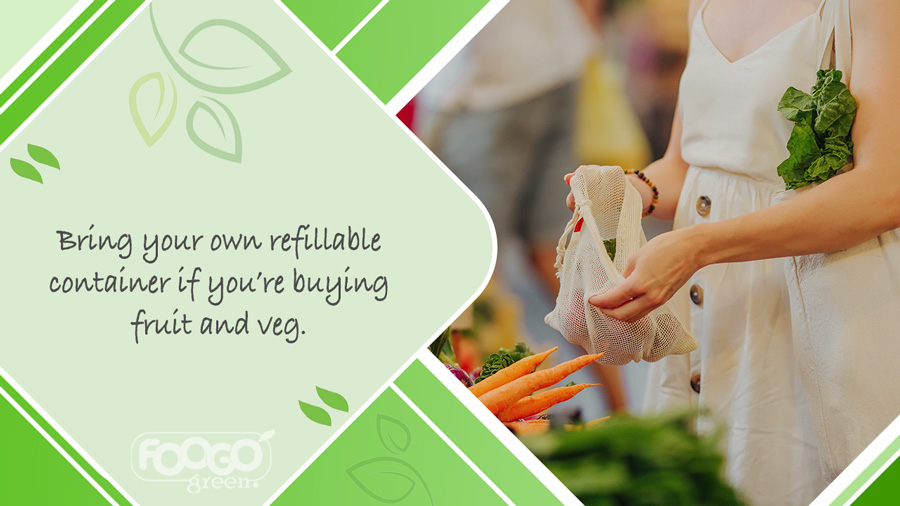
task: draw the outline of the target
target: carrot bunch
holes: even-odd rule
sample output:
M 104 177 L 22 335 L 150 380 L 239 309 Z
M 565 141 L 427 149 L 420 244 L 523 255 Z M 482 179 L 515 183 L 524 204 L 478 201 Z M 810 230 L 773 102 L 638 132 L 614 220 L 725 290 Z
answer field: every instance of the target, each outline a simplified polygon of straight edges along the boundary
M 546 420 L 523 421 L 523 419 L 539 414 L 557 404 L 570 399 L 585 389 L 598 385 L 586 384 L 560 387 L 536 393 L 540 390 L 555 385 L 573 373 L 600 358 L 604 354 L 585 355 L 544 370 L 535 372 L 536 368 L 551 354 L 559 348 L 553 348 L 544 352 L 524 358 L 501 370 L 469 388 L 494 415 L 518 433 L 546 430 L 548 424 Z

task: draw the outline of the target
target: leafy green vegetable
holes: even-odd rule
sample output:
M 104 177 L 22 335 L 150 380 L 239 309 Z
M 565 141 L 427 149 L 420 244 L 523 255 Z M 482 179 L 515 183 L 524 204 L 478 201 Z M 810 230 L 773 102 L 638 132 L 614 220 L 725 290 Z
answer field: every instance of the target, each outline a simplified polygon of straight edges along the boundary
M 455 355 L 452 348 L 451 341 L 451 328 L 447 327 L 429 346 L 429 349 L 433 355 L 446 364 L 452 365 L 456 365 Z
M 611 238 L 613 239 L 604 240 L 604 245 L 607 252 L 611 260 L 615 261 L 616 247 L 616 238 Z
M 723 462 L 715 437 L 698 437 L 692 429 L 694 418 L 693 414 L 682 412 L 647 418 L 617 416 L 597 426 L 573 431 L 553 430 L 542 435 L 522 438 L 525 445 L 587 506 L 604 505 L 631 506 L 646 505 L 735 506 L 743 504 L 732 487 L 722 480 Z
M 787 145 L 790 156 L 777 167 L 778 174 L 784 179 L 787 189 L 793 189 L 824 181 L 835 175 L 851 159 L 853 146 L 850 134 L 857 108 L 857 102 L 845 85 L 841 82 L 842 72 L 837 70 L 820 70 L 817 74 L 817 80 L 809 95 L 790 86 L 778 103 L 778 110 L 784 114 L 785 118 L 795 123 Z
M 524 343 L 518 342 L 513 350 L 509 350 L 501 348 L 497 353 L 491 355 L 482 367 L 481 373 L 474 383 L 478 383 L 483 380 L 502 369 L 511 365 L 521 359 L 534 354 Z

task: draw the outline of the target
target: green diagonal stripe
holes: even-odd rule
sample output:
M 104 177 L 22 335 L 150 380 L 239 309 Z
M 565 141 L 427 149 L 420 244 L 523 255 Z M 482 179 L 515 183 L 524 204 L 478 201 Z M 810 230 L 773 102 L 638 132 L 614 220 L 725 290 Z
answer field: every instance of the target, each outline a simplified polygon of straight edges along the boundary
M 98 472 L 24 399 L 4 378 L 0 375 L 0 389 L 4 390 L 63 450 L 117 503 L 121 506 L 125 506 L 131 504 L 115 487 Z M 83 504 L 78 502 L 28 503 L 21 503 L 17 502 L 7 503 L 0 499 L 0 504 Z M 4 456 L 3 460 L 4 465 L 12 464 L 1 451 Z M 42 482 L 47 483 L 46 477 L 38 473 Z M 29 425 L 30 430 L 39 437 L 41 436 Z M 6 427 L 5 423 L 0 423 L 0 430 Z
M 900 450 L 900 437 L 886 447 L 851 483 L 831 504 L 831 506 L 842 506 L 848 503 L 851 497 L 864 486 L 866 482 L 880 470 L 888 460 Z M 879 481 L 884 479 L 885 471 L 870 487 Z M 863 504 L 858 502 L 862 498 L 862 494 L 853 504 Z M 891 467 L 896 467 L 896 462 Z M 871 505 L 876 503 L 867 503 Z
M 0 93 L 0 107 L 1 107 L 54 55 L 87 21 L 92 16 L 106 3 L 106 0 L 95 0 L 22 72 L 7 88 Z
M 487 4 L 488 0 L 390 0 L 341 50 L 337 55 L 361 81 L 384 103 L 388 102 Z
M 395 385 L 430 419 L 515 504 L 539 504 L 544 506 L 561 505 L 560 501 L 544 486 L 518 458 L 514 455 L 456 398 L 438 380 L 418 359 L 395 381 Z
M 898 501 L 898 489 L 900 489 L 900 459 L 897 459 L 853 502 L 853 506 L 879 506 L 889 504 L 896 504 Z
M 112 4 L 54 61 L 22 93 L 0 116 L 0 144 L 4 143 L 47 99 L 83 62 L 119 27 L 128 19 L 145 0 L 114 0 Z
M 315 34 L 326 47 L 333 49 L 379 4 L 380 0 L 342 0 L 338 9 L 333 0 L 282 0 L 283 4 Z
M 9 505 L 76 505 L 80 506 L 109 505 L 108 501 L 35 429 L 31 425 L 5 398 L 0 397 L 0 453 L 0 504 Z

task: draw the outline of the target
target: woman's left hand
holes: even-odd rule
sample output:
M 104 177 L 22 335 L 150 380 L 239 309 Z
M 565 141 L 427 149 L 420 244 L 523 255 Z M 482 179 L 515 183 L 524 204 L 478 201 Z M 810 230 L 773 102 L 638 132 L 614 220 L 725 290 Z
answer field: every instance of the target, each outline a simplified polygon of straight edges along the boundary
M 648 242 L 631 256 L 623 273 L 625 281 L 607 292 L 591 296 L 589 302 L 605 314 L 615 319 L 632 322 L 638 320 L 669 300 L 690 278 L 702 266 L 698 254 L 702 249 L 697 243 L 693 228 L 691 227 L 662 234 Z

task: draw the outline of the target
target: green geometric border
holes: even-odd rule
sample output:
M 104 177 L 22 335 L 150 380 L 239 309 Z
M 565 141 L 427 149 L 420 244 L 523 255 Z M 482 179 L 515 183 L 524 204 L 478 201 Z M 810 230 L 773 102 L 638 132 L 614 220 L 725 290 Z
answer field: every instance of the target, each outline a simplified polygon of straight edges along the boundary
M 294 15 L 382 104 L 389 104 L 463 30 L 495 0 L 343 0 L 337 11 L 333 0 L 276 0 Z M 79 473 L 83 471 L 114 503 L 124 506 L 132 503 L 103 476 L 0 374 L 0 452 L 5 457 L 0 462 L 0 504 L 101 504 L 109 502 Z M 493 486 L 511 503 L 551 505 L 571 502 L 561 500 L 455 396 L 417 359 L 388 388 L 393 390 Z M 0 146 L 8 142 L 17 130 L 124 24 L 149 0 L 93 0 L 0 94 Z M 898 418 L 814 503 L 835 506 L 849 504 L 893 504 L 900 493 L 900 463 L 895 460 L 900 449 L 900 422 Z M 82 27 L 84 31 L 62 49 Z
M 386 396 L 399 398 L 485 482 L 498 497 L 483 499 L 485 503 L 492 503 L 498 498 L 507 505 L 525 505 L 558 506 L 574 502 L 562 501 L 507 447 L 457 397 L 453 395 L 421 360 L 435 360 L 425 355 L 415 359 L 388 385 L 374 397 L 376 404 Z M 276 495 L 274 506 L 285 504 L 299 504 L 310 495 L 308 488 L 315 488 L 314 497 L 318 499 L 321 492 L 319 483 L 325 480 L 324 476 L 333 476 L 338 486 L 354 487 L 334 469 L 351 468 L 359 456 L 346 448 L 362 447 L 376 436 L 374 432 L 361 437 L 371 417 L 372 405 L 368 405 L 330 440 L 322 453 L 296 475 L 290 484 Z
M 109 37 L 129 19 L 146 0 L 113 0 L 99 16 L 64 50 L 34 80 L 15 100 L 8 104 L 7 108 L 0 114 L 0 147 L 4 144 L 46 101 Z M 70 25 L 38 58 L 46 58 L 45 63 L 66 41 L 59 41 L 63 36 L 70 36 L 78 30 Z M 17 83 L 30 77 L 23 77 L 30 72 L 33 75 L 41 65 L 32 64 L 3 92 L 12 95 L 15 91 L 9 92 Z M 94 2 L 87 8 L 98 10 L 107 3 Z M 72 24 L 83 23 L 87 20 L 81 15 Z M 51 52 L 51 46 L 56 48 Z M 19 83 L 16 91 L 21 87 Z
M 91 487 L 83 487 L 89 483 L 79 474 L 72 474 L 73 468 L 64 458 L 71 460 L 116 504 L 123 506 L 132 504 L 76 450 L 54 428 L 46 419 L 13 388 L 4 376 L 0 373 L 0 430 L 3 434 L 0 445 L 5 451 L 0 452 L 4 457 L 0 462 L 0 476 L 9 482 L 3 482 L 1 499 L 3 504 L 107 504 L 107 500 Z M 22 473 L 23 468 L 35 470 L 40 478 L 41 483 L 25 479 L 13 480 L 12 476 Z M 38 496 L 47 499 L 56 497 L 62 501 L 47 502 L 37 501 Z M 45 435 L 41 437 L 32 424 L 38 425 Z M 73 503 L 73 497 L 78 497 L 85 502 Z M 48 447 L 48 439 L 54 443 L 56 448 Z M 8 499 L 16 499 L 15 502 L 3 502 Z M 19 458 L 9 458 L 16 454 Z
M 488 4 L 505 5 L 506 0 L 346 0 L 341 2 L 341 10 L 335 11 L 333 0 L 277 0 L 330 51 L 344 64 L 349 71 L 385 105 L 389 104 L 438 54 L 480 14 L 488 14 Z
M 562 504 L 507 447 L 503 445 L 477 417 L 464 406 L 459 399 L 446 389 L 421 361 L 416 360 L 395 380 L 395 386 L 435 424 L 451 441 L 457 445 L 514 504 L 539 504 L 552 506 Z

